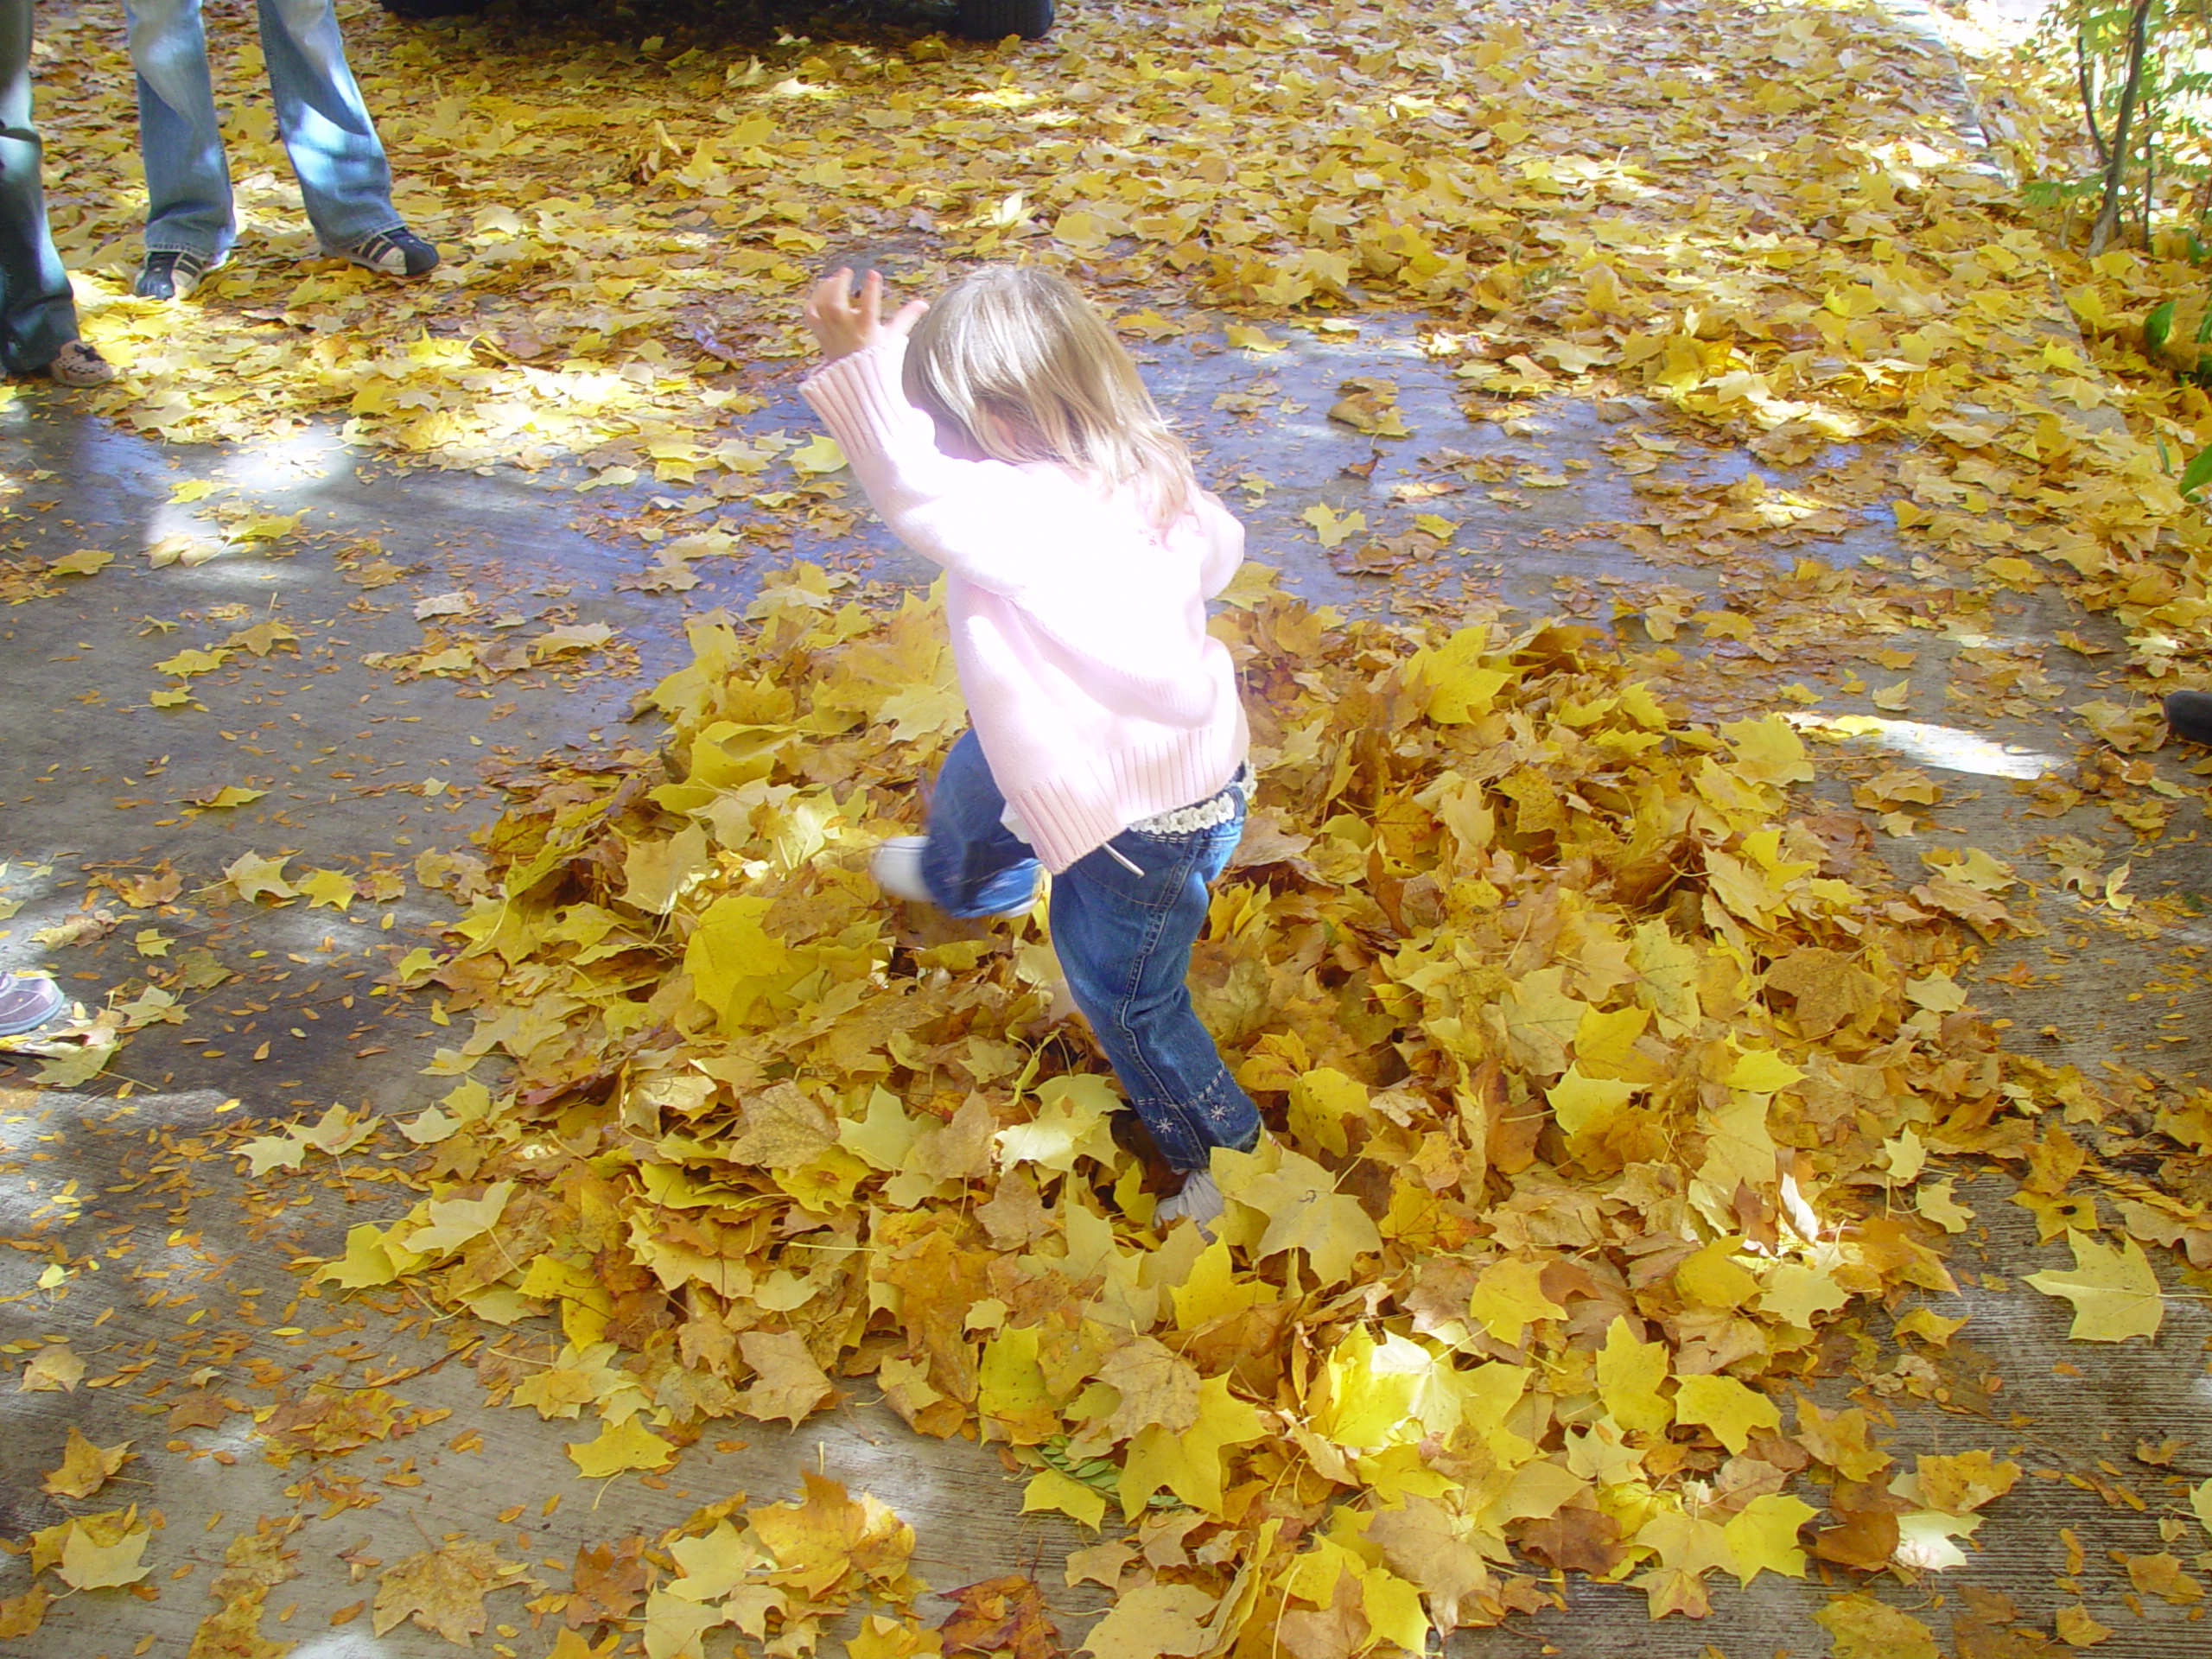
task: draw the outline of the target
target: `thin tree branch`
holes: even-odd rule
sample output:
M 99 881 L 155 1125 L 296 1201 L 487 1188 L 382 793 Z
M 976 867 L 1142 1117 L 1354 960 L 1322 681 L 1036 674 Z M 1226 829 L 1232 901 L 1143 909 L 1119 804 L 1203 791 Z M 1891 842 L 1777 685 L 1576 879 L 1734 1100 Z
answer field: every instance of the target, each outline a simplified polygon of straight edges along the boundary
M 2147 19 L 2153 0 L 2134 0 L 2131 12 L 2128 35 L 2127 69 L 2113 127 L 2101 207 L 2088 251 L 2093 257 L 2104 251 L 2119 225 L 2122 178 L 2128 156 L 2128 145 L 2134 110 L 2141 86 L 2147 40 Z
M 2101 169 L 2109 165 L 2110 152 L 2097 120 L 2093 66 L 2087 42 L 2087 29 L 2086 22 L 2076 27 L 2075 35 L 2078 83 L 2082 108 L 2096 157 Z
M 2144 162 L 2145 175 L 2139 213 L 2139 233 L 2142 246 L 2147 251 L 2151 242 L 2151 226 L 2156 172 L 2155 148 L 2156 136 L 2154 132 L 2146 136 L 2144 145 Z

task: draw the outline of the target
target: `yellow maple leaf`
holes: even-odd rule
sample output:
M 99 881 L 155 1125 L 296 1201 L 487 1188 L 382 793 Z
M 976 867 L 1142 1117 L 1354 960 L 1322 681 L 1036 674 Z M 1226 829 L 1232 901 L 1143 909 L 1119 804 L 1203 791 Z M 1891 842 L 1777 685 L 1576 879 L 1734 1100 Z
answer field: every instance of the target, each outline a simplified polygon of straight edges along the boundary
M 1853 1407 L 1831 1414 L 1823 1411 L 1808 1398 L 1800 1397 L 1797 1402 L 1797 1440 L 1815 1459 L 1835 1470 L 1847 1480 L 1867 1482 L 1891 1465 L 1891 1455 L 1868 1441 L 1868 1419 L 1864 1410 Z
M 901 1585 L 915 1545 L 912 1529 L 871 1495 L 850 1497 L 841 1484 L 810 1472 L 802 1472 L 806 1497 L 800 1503 L 772 1505 L 747 1511 L 753 1532 L 772 1554 L 779 1567 L 775 1580 L 817 1599 L 849 1577 L 879 1588 Z
M 1367 528 L 1367 520 L 1363 511 L 1356 509 L 1340 512 L 1325 503 L 1317 501 L 1299 516 L 1313 526 L 1322 547 L 1332 549 Z
M 1189 1585 L 1158 1582 L 1135 1587 L 1119 1597 L 1107 1613 L 1091 1629 L 1080 1652 L 1092 1655 L 1094 1659 L 1189 1659 L 1213 1649 L 1213 1637 L 1204 1621 L 1215 1607 L 1215 1598 L 1202 1590 Z
M 1914 1337 L 1938 1347 L 1946 1346 L 1950 1337 L 1968 1320 L 1967 1315 L 1947 1319 L 1924 1306 L 1915 1308 L 1895 1321 L 1892 1327 L 1893 1334 L 1899 1338 Z
M 614 638 L 615 630 L 607 624 L 594 623 L 563 626 L 551 628 L 531 642 L 532 660 L 542 663 L 559 657 L 596 650 Z
M 875 711 L 878 721 L 892 725 L 892 740 L 898 742 L 912 742 L 926 737 L 951 735 L 959 732 L 967 723 L 967 705 L 956 683 L 901 687 L 885 696 Z
M 499 1219 L 515 1187 L 513 1180 L 493 1183 L 479 1198 L 433 1200 L 424 1206 L 425 1223 L 396 1241 L 410 1251 L 423 1256 L 436 1256 L 450 1253 L 489 1230 Z
M 1125 1518 L 1132 1521 L 1144 1510 L 1153 1494 L 1165 1487 L 1192 1507 L 1220 1516 L 1224 1497 L 1222 1458 L 1228 1448 L 1267 1438 L 1273 1432 L 1269 1421 L 1255 1407 L 1231 1395 L 1227 1377 L 1206 1377 L 1199 1386 L 1197 1414 L 1191 1427 L 1179 1434 L 1159 1426 L 1146 1427 L 1130 1442 L 1119 1485 Z
M 188 648 L 153 664 L 157 672 L 183 677 L 208 672 L 221 666 L 230 653 L 221 649 L 210 651 Z
M 0 1640 L 13 1640 L 37 1633 L 52 1599 L 42 1585 L 34 1584 L 29 1590 L 17 1596 L 0 1599 Z
M 1369 1092 L 1364 1085 L 1335 1068 L 1313 1068 L 1291 1080 L 1287 1120 L 1292 1136 L 1300 1141 L 1315 1145 L 1340 1158 L 1348 1153 L 1347 1125 L 1370 1122 Z
M 1562 988 L 1566 969 L 1555 964 L 1534 970 L 1512 983 L 1496 1007 L 1513 1058 L 1539 1076 L 1555 1077 L 1566 1071 L 1569 1063 L 1568 1046 L 1573 1042 L 1588 1005 L 1567 995 Z
M 64 1582 L 78 1591 L 124 1586 L 142 1580 L 151 1569 L 142 1560 L 150 1537 L 150 1528 L 137 1523 L 135 1508 L 124 1515 L 118 1526 L 101 1527 L 99 1517 L 82 1517 L 67 1523 L 55 1573 Z M 103 1541 L 101 1533 L 115 1534 Z
M 298 890 L 283 877 L 283 866 L 289 861 L 289 855 L 272 859 L 248 851 L 224 868 L 224 874 L 241 898 L 250 901 L 263 894 L 282 900 L 298 896 Z
M 194 810 L 205 810 L 231 809 L 265 798 L 267 791 L 226 785 L 209 795 L 188 798 L 188 807 Z
M 386 1230 L 365 1222 L 349 1228 L 344 1255 L 324 1264 L 316 1274 L 318 1280 L 331 1281 L 348 1288 L 363 1288 L 390 1284 L 421 1258 L 391 1242 Z
M 652 1432 L 635 1416 L 618 1424 L 605 1424 L 594 1440 L 566 1443 L 565 1451 L 586 1478 L 604 1478 L 630 1469 L 658 1470 L 675 1459 L 675 1445 Z
M 236 1150 L 245 1159 L 250 1174 L 258 1177 L 277 1168 L 297 1169 L 304 1164 L 308 1147 L 293 1133 L 255 1137 L 239 1145 Z
M 1772 1050 L 1746 1050 L 1739 1053 L 1725 1078 L 1729 1088 L 1770 1095 L 1790 1089 L 1802 1081 L 1806 1074 Z
M 1674 1405 L 1677 1421 L 1707 1426 L 1732 1453 L 1742 1453 L 1754 1430 L 1774 1431 L 1780 1427 L 1780 1413 L 1771 1399 L 1730 1376 L 1716 1374 L 1678 1378 Z
M 1594 1077 L 1613 1073 L 1628 1065 L 1636 1043 L 1650 1023 L 1651 1013 L 1642 1007 L 1631 1006 L 1604 1012 L 1592 1006 L 1579 1020 L 1573 1044 L 1579 1067 L 1590 1071 Z
M 1354 1197 L 1335 1191 L 1335 1178 L 1319 1165 L 1285 1148 L 1272 1154 L 1278 1160 L 1274 1168 L 1263 1173 L 1251 1173 L 1252 1165 L 1238 1169 L 1245 1155 L 1217 1152 L 1214 1170 L 1226 1197 L 1264 1219 L 1264 1226 L 1252 1250 L 1253 1260 L 1263 1260 L 1288 1249 L 1300 1249 L 1325 1286 L 1350 1282 L 1357 1255 L 1381 1253 L 1381 1232 Z
M 1860 1592 L 1834 1598 L 1811 1618 L 1828 1630 L 1834 1640 L 1834 1659 L 1942 1659 L 1942 1653 L 1925 1624 Z
M 48 1344 L 25 1364 L 18 1391 L 51 1391 L 73 1392 L 86 1370 L 84 1361 L 65 1343 Z
M 1469 1300 L 1469 1316 L 1482 1325 L 1492 1337 L 1510 1346 L 1518 1346 L 1527 1325 L 1536 1320 L 1565 1319 L 1567 1311 L 1546 1294 L 1541 1287 L 1541 1262 L 1509 1257 L 1485 1266 Z
M 1732 1259 L 1745 1245 L 1742 1237 L 1727 1237 L 1713 1241 L 1682 1261 L 1677 1267 L 1674 1276 L 1676 1287 L 1688 1300 L 1711 1308 L 1734 1308 L 1745 1306 L 1762 1288 L 1757 1277 Z
M 1967 1515 L 2010 1491 L 2023 1473 L 2018 1463 L 1998 1459 L 1986 1451 L 1979 1449 L 1949 1455 L 1921 1454 L 1916 1458 L 1915 1471 L 1921 1501 L 1930 1509 L 1955 1516 Z
M 702 1637 L 706 1632 L 730 1623 L 733 1616 L 727 1607 L 702 1603 L 677 1594 L 676 1586 L 657 1586 L 647 1595 L 644 1613 L 642 1634 L 645 1652 L 653 1659 L 706 1659 Z
M 772 1564 L 770 1556 L 753 1540 L 743 1535 L 726 1519 L 702 1535 L 677 1539 L 667 1547 L 681 1576 L 668 1588 L 678 1598 L 698 1603 L 721 1600 L 731 1595 L 757 1571 Z
M 2025 1276 L 2024 1281 L 2046 1294 L 2068 1299 L 2075 1304 L 2075 1316 L 2068 1336 L 2077 1340 L 2112 1342 L 2155 1335 L 2162 1323 L 2164 1305 L 2156 1275 L 2139 1243 L 2130 1237 L 2118 1249 L 2070 1228 L 2067 1235 L 2075 1259 L 2073 1268 L 2051 1269 Z
M 728 893 L 717 899 L 702 912 L 686 945 L 683 964 L 701 1000 L 721 1014 L 725 1030 L 739 1027 L 787 969 L 791 953 L 784 942 L 765 932 L 761 920 L 773 900 L 749 894 Z
M 1094 1531 L 1098 1530 L 1105 1511 L 1107 1498 L 1099 1491 L 1054 1469 L 1047 1469 L 1027 1483 L 1020 1512 L 1057 1511 L 1067 1515 Z
M 335 870 L 315 869 L 303 875 L 296 884 L 297 891 L 309 899 L 309 908 L 331 907 L 345 911 L 359 893 L 359 883 L 352 876 Z
M 1819 1512 L 1801 1500 L 1786 1493 L 1766 1493 L 1754 1498 L 1724 1524 L 1723 1531 L 1729 1558 L 1727 1565 L 1745 1586 L 1763 1570 L 1802 1580 L 1806 1571 L 1806 1554 L 1796 1545 L 1799 1529 Z
M 2059 1638 L 2073 1648 L 2084 1648 L 2095 1645 L 2107 1639 L 2113 1633 L 2111 1628 L 2101 1624 L 2081 1603 L 2059 1607 L 2054 1618 L 2054 1628 Z
M 1192 1331 L 1213 1319 L 1259 1305 L 1271 1298 L 1268 1287 L 1239 1276 L 1228 1240 L 1217 1236 L 1198 1254 L 1183 1283 L 1170 1291 L 1178 1329 Z
M 1670 1370 L 1667 1344 L 1637 1339 L 1625 1317 L 1617 1315 L 1608 1327 L 1605 1342 L 1595 1358 L 1595 1372 L 1600 1400 L 1620 1428 L 1631 1432 L 1661 1433 L 1673 1422 L 1675 1412 L 1670 1402 L 1657 1391 Z
M 1733 1558 L 1723 1527 L 1715 1521 L 1674 1509 L 1663 1509 L 1650 1516 L 1635 1535 L 1634 1543 L 1655 1551 L 1662 1567 L 1699 1576 L 1713 1568 L 1729 1567 Z
M 1676 1035 L 1695 1025 L 1700 1017 L 1700 968 L 1697 952 L 1674 934 L 1663 920 L 1639 923 L 1634 931 L 1630 959 L 1639 975 L 1634 989 L 1638 1003 L 1651 1009 L 1664 1033 Z
M 1852 1295 L 1837 1283 L 1831 1272 L 1799 1262 L 1784 1262 L 1775 1267 L 1768 1274 L 1758 1304 L 1759 1311 L 1776 1315 L 1792 1326 L 1811 1329 L 1818 1314 L 1835 1312 L 1848 1304 Z
M 1444 724 L 1465 724 L 1488 712 L 1499 693 L 1513 683 L 1514 676 L 1506 667 L 1486 665 L 1483 659 L 1490 652 L 1489 629 L 1478 625 L 1456 631 L 1440 648 L 1419 650 L 1408 662 L 1403 671 L 1408 684 L 1425 688 L 1429 695 L 1424 711 L 1429 720 Z
M 79 1499 L 92 1497 L 130 1455 L 129 1440 L 108 1448 L 98 1447 L 71 1424 L 67 1426 L 64 1455 L 60 1465 L 46 1474 L 41 1489 L 54 1495 Z
M 861 1118 L 841 1118 L 836 1128 L 839 1144 L 861 1157 L 879 1171 L 895 1172 L 903 1168 L 918 1139 L 933 1121 L 909 1116 L 896 1096 L 879 1086 L 871 1091 L 867 1112 Z
M 1812 781 L 1816 774 L 1796 728 L 1777 714 L 1720 724 L 1719 729 L 1735 749 L 1735 769 L 1739 776 L 1758 783 L 1782 785 Z
M 1143 1335 L 1116 1350 L 1097 1370 L 1096 1379 L 1116 1390 L 1119 1398 L 1104 1427 L 1117 1439 L 1131 1437 L 1147 1427 L 1155 1426 L 1179 1435 L 1198 1422 L 1201 1381 L 1197 1368 L 1155 1338 Z
M 1700 1576 L 1681 1568 L 1662 1567 L 1641 1573 L 1629 1582 L 1647 1594 L 1648 1617 L 1654 1621 L 1675 1612 L 1692 1618 L 1707 1618 L 1713 1610 Z
M 737 1408 L 749 1416 L 764 1421 L 780 1419 L 797 1424 L 813 1411 L 836 1401 L 837 1390 L 808 1351 L 802 1338 L 794 1332 L 746 1332 L 739 1339 L 743 1359 L 757 1374 L 754 1383 L 737 1395 Z
M 409 1557 L 381 1573 L 370 1622 L 376 1634 L 382 1637 L 406 1619 L 459 1645 L 469 1646 L 486 1625 L 484 1596 L 524 1575 L 525 1568 L 499 1560 L 493 1546 L 484 1541 L 463 1539 Z
M 847 458 L 836 441 L 827 435 L 817 435 L 791 452 L 786 458 L 791 467 L 804 475 L 819 475 L 836 471 L 847 466 Z

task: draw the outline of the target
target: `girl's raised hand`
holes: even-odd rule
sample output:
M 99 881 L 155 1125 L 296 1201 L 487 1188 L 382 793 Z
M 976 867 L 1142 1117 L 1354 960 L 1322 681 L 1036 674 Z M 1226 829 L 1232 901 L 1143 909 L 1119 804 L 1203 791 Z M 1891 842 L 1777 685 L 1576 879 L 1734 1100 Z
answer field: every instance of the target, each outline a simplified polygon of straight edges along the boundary
M 887 321 L 880 318 L 883 282 L 879 271 L 868 270 L 855 297 L 850 270 L 841 268 L 823 279 L 813 289 L 804 307 L 804 317 L 827 359 L 835 360 L 889 339 L 905 337 L 928 308 L 926 301 L 911 300 Z

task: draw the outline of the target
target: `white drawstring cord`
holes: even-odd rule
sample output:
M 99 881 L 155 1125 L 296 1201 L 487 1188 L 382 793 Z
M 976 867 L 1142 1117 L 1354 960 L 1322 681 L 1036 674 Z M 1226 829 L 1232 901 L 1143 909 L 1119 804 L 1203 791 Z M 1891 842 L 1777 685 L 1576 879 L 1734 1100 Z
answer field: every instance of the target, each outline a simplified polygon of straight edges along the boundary
M 1146 872 L 1122 854 L 1109 842 L 1102 843 L 1102 849 L 1125 868 L 1141 878 L 1145 877 Z

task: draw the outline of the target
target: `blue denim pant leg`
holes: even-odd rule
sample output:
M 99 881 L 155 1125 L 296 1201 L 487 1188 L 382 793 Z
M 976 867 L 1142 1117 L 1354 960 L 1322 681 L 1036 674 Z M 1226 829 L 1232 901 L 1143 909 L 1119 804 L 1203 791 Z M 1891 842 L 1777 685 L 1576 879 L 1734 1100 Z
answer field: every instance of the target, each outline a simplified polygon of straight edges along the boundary
M 930 796 L 926 845 L 921 858 L 922 876 L 939 909 L 962 918 L 1025 910 L 1034 899 L 1041 868 L 1030 845 L 1011 833 L 1001 820 L 1007 804 L 993 778 L 976 734 L 970 729 L 957 741 L 941 767 Z
M 327 247 L 351 242 L 402 223 L 391 204 L 389 166 L 346 59 L 330 0 L 259 0 L 260 33 L 280 130 L 318 238 Z M 200 0 L 125 0 L 129 46 L 138 78 L 142 157 L 149 196 L 147 249 L 189 252 L 213 262 L 227 253 L 236 236 L 232 191 L 213 95 Z
M 1144 874 L 1128 868 L 1101 848 L 1055 876 L 1050 912 L 1054 946 L 1074 1000 L 1088 1018 L 1129 1100 L 1169 1164 L 1180 1171 L 1204 1170 L 1217 1146 L 1246 1150 L 1256 1141 L 1262 1126 L 1257 1109 L 1227 1071 L 1217 1046 L 1195 1014 L 1186 984 L 1192 948 L 1207 918 L 1210 885 L 1219 876 L 1242 834 L 1242 814 L 1222 825 L 1183 835 L 1155 836 L 1125 830 L 1110 845 Z
M 329 250 L 353 244 L 374 233 L 398 228 L 403 221 L 391 203 L 391 177 L 385 151 L 347 61 L 332 0 L 258 0 L 260 31 L 281 137 L 302 189 L 306 212 L 321 245 Z
M 0 366 L 11 373 L 37 372 L 48 366 L 61 346 L 79 337 L 71 286 L 48 232 L 41 186 L 42 145 L 31 124 L 31 86 L 29 69 L 33 24 L 31 0 L 0 0 Z
M 235 237 L 232 191 L 216 115 L 199 0 L 124 0 L 128 47 L 137 77 L 141 156 L 149 199 L 145 241 L 148 251 L 186 252 L 213 263 L 227 253 Z

